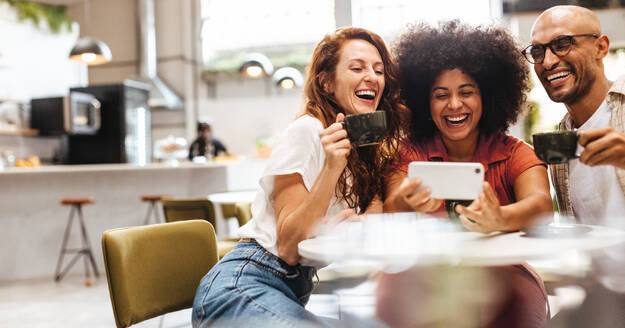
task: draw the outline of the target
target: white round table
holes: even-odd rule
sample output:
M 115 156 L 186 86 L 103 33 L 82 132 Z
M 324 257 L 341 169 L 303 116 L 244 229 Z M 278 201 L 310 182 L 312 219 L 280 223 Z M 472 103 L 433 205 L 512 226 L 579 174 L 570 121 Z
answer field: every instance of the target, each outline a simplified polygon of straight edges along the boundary
M 386 214 L 370 215 L 361 221 L 344 223 L 331 227 L 326 227 L 324 233 L 315 238 L 305 240 L 299 243 L 299 254 L 307 260 L 328 263 L 341 260 L 371 260 L 389 265 L 435 264 L 500 265 L 517 264 L 532 259 L 543 258 L 572 250 L 587 251 L 603 248 L 625 242 L 625 231 L 608 227 L 579 225 L 588 231 L 573 237 L 532 237 L 524 232 L 481 234 L 467 231 L 448 220 L 419 218 L 413 213 Z
M 245 190 L 241 191 L 234 191 L 224 192 L 209 194 L 207 197 L 210 201 L 216 204 L 233 204 L 241 202 L 248 202 L 250 203 L 254 201 L 256 194 L 256 190 Z
M 222 240 L 230 236 L 231 232 L 225 221 L 221 205 L 227 204 L 246 203 L 251 203 L 254 201 L 256 194 L 256 190 L 245 190 L 241 191 L 232 191 L 209 194 L 207 197 L 215 206 L 214 207 L 216 219 L 215 221 L 217 226 L 216 229 L 218 239 Z

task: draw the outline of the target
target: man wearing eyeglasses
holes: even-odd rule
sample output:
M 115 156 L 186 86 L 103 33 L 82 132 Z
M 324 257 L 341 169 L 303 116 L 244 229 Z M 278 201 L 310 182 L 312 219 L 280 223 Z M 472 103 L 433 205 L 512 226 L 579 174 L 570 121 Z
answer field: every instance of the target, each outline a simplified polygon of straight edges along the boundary
M 560 130 L 577 130 L 579 134 L 578 152 L 581 158 L 564 164 L 552 165 L 551 171 L 561 213 L 572 216 L 585 223 L 596 224 L 615 224 L 605 221 L 625 213 L 625 75 L 613 82 L 608 80 L 604 73 L 603 59 L 609 52 L 609 38 L 602 34 L 598 18 L 591 10 L 576 6 L 556 6 L 545 11 L 536 19 L 531 32 L 532 44 L 523 50 L 526 59 L 534 65 L 534 70 L 551 99 L 565 104 L 568 112 L 559 125 Z M 625 227 L 625 221 L 616 224 Z

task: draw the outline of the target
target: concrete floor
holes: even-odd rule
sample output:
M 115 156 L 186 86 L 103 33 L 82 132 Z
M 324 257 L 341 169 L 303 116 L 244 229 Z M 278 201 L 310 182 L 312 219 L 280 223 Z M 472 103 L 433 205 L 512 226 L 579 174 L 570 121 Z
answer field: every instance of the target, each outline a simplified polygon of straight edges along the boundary
M 98 327 L 116 327 L 111 306 L 106 278 L 102 276 L 94 281 L 93 285 L 89 287 L 84 285 L 84 276 L 79 274 L 67 275 L 61 282 L 55 283 L 52 278 L 27 280 L 0 283 L 0 327 L 65 327 L 69 328 Z M 337 319 L 339 318 L 339 294 L 313 294 L 307 307 L 312 312 L 316 314 Z M 365 315 L 373 315 L 373 292 L 366 292 L 373 289 L 370 284 L 364 284 L 352 289 L 365 298 L 357 302 L 341 300 L 344 310 Z M 187 309 L 166 315 L 163 319 L 159 318 L 149 319 L 132 327 L 159 327 L 160 320 L 164 320 L 162 327 L 190 327 L 191 310 Z
M 52 278 L 24 280 L 0 283 L 0 327 L 95 327 L 115 327 L 106 278 L 101 276 L 90 287 L 84 286 L 84 276 L 80 274 L 67 275 L 60 283 L 55 283 Z M 374 292 L 375 284 L 362 278 L 342 279 L 319 283 L 306 308 L 317 315 L 336 319 L 340 319 L 342 313 L 367 318 L 373 318 L 375 306 Z M 168 314 L 163 318 L 154 318 L 135 325 L 132 327 L 159 327 L 160 321 L 163 320 L 162 327 L 190 327 L 191 310 L 188 309 Z M 553 296 L 549 295 L 552 316 L 556 314 L 561 306 L 573 299 L 580 303 L 584 295 L 563 295 Z
M 116 327 L 110 302 L 106 278 L 101 277 L 95 280 L 93 285 L 89 287 L 84 286 L 84 275 L 68 275 L 59 283 L 55 283 L 52 278 L 32 280 L 24 280 L 7 283 L 0 283 L 0 327 Z M 166 315 L 164 320 L 163 327 L 178 327 L 186 325 L 190 326 L 190 309 Z M 160 319 L 155 318 L 136 325 L 136 327 L 158 327 Z

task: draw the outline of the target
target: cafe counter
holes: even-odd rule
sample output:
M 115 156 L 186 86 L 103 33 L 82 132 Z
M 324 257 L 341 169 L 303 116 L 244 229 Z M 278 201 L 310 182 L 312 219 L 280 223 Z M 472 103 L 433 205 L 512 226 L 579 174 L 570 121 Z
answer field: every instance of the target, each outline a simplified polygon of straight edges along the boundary
M 0 264 L 0 281 L 53 276 L 70 210 L 70 206 L 62 206 L 59 202 L 60 198 L 93 197 L 94 204 L 84 206 L 83 212 L 93 253 L 100 273 L 104 272 L 101 249 L 101 233 L 109 229 L 143 224 L 149 204 L 140 201 L 141 195 L 168 195 L 173 197 L 188 198 L 204 197 L 215 192 L 256 189 L 264 166 L 264 161 L 237 161 L 231 162 L 198 164 L 187 162 L 174 166 L 162 164 L 150 164 L 143 166 L 124 164 L 68 165 L 0 169 Z M 79 246 L 80 240 L 77 223 L 75 220 L 68 248 Z M 82 263 L 77 263 L 69 273 L 82 273 L 84 269 Z M 159 217 L 163 217 L 159 207 Z

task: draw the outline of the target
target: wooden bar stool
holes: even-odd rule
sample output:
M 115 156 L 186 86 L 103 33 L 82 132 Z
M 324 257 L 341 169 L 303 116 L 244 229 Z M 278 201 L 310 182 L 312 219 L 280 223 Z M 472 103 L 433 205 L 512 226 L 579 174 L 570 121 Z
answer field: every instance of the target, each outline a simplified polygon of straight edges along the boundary
M 149 202 L 148 209 L 144 222 L 144 226 L 148 224 L 152 215 L 152 213 L 155 218 L 155 223 L 159 223 L 164 222 L 159 217 L 158 212 L 158 207 L 157 203 L 163 198 L 168 196 L 162 195 L 142 195 L 140 199 L 144 202 Z
M 85 274 L 86 278 L 85 283 L 89 287 L 92 283 L 89 266 L 90 261 L 95 277 L 99 277 L 99 273 L 92 253 L 88 236 L 82 213 L 82 205 L 91 204 L 94 202 L 92 198 L 63 198 L 59 201 L 61 205 L 70 205 L 71 208 L 58 261 L 55 273 L 55 281 L 59 282 L 82 255 L 84 259 L 85 269 Z M 67 248 L 67 245 L 75 212 L 77 212 L 78 221 L 80 228 L 82 244 L 82 248 Z M 65 253 L 74 253 L 75 255 L 63 270 L 61 269 Z

